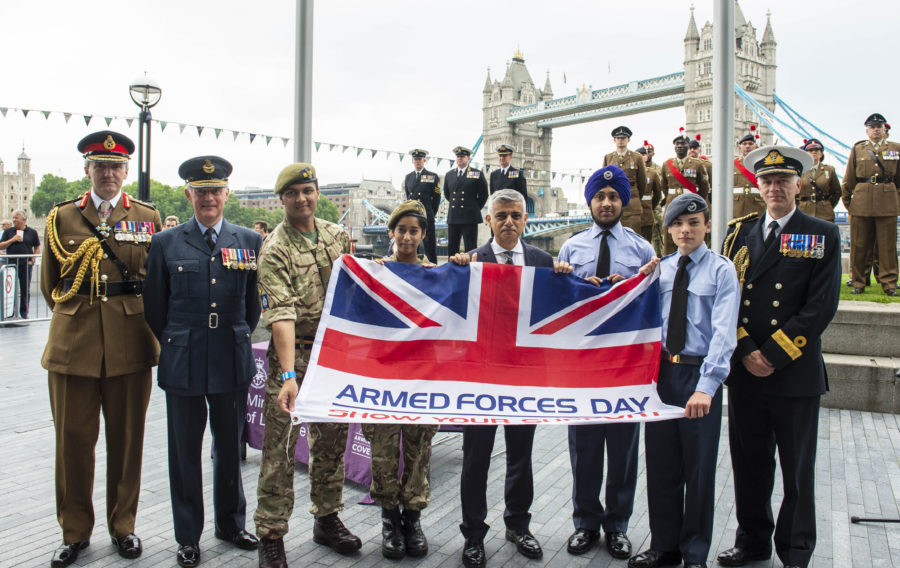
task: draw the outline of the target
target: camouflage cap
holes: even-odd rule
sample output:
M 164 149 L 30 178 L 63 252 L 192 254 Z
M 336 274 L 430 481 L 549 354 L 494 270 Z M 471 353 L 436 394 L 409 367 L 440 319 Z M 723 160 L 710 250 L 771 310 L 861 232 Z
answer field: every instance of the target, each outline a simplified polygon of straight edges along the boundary
M 417 200 L 407 200 L 396 207 L 389 217 L 388 224 L 389 230 L 393 230 L 402 217 L 411 216 L 426 220 L 427 220 L 427 213 L 423 204 Z
M 284 191 L 287 187 L 296 183 L 302 183 L 317 182 L 316 170 L 311 164 L 305 163 L 294 163 L 285 167 L 279 174 L 275 186 L 274 191 L 277 195 Z

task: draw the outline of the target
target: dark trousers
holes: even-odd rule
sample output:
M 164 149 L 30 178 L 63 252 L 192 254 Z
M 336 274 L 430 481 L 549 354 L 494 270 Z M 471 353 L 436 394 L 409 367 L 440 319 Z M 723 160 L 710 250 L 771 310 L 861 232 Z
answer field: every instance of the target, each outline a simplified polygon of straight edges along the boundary
M 199 543 L 204 523 L 202 472 L 202 445 L 208 415 L 214 448 L 213 487 L 215 529 L 230 536 L 245 528 L 246 501 L 243 490 L 240 466 L 240 439 L 246 416 L 247 388 L 235 392 L 195 396 L 183 396 L 166 393 L 168 435 L 170 488 L 176 541 L 182 545 L 194 545 Z
M 463 521 L 459 527 L 465 538 L 475 537 L 484 539 L 489 527 L 484 521 L 487 515 L 487 502 L 486 495 L 488 474 L 497 426 L 466 426 L 463 432 L 463 462 L 461 476 L 461 504 Z M 505 503 L 504 520 L 506 528 L 528 530 L 531 516 L 529 509 L 533 501 L 532 447 L 536 427 L 531 425 L 503 426 L 506 445 L 506 474 L 504 490 Z
M 751 551 L 770 550 L 773 532 L 776 552 L 783 563 L 804 567 L 808 565 L 816 543 L 814 479 L 819 407 L 820 397 L 781 397 L 764 395 L 744 389 L 728 388 L 729 436 L 734 479 L 736 513 L 738 525 L 735 545 Z M 782 473 L 784 494 L 776 524 L 770 504 L 775 478 L 775 452 L 777 448 Z
M 568 426 L 569 453 L 573 478 L 572 500 L 574 525 L 576 529 L 598 530 L 602 527 L 607 532 L 627 532 L 628 522 L 633 510 L 637 473 L 639 430 L 639 423 L 610 424 Z M 599 498 L 603 481 L 604 451 L 609 458 L 606 485 L 606 506 L 604 507 Z
M 427 226 L 425 236 L 422 242 L 422 246 L 424 247 L 424 253 L 429 261 L 436 264 L 437 263 L 436 244 L 436 235 L 435 218 L 433 214 L 429 213 L 427 217 Z
M 685 563 L 705 563 L 708 556 L 712 538 L 715 495 L 715 475 L 722 414 L 722 388 L 713 397 L 709 414 L 699 419 L 682 418 L 657 422 L 648 422 L 645 427 L 646 465 L 649 520 L 651 535 L 651 549 L 663 552 L 679 552 Z M 684 407 L 695 391 L 699 378 L 699 366 L 674 364 L 664 360 L 661 364 L 657 389 L 663 403 Z
M 27 263 L 27 259 L 21 258 L 16 261 L 19 292 L 19 312 L 22 319 L 27 318 L 30 298 L 30 284 L 32 275 L 33 265 Z
M 473 223 L 471 224 L 448 224 L 448 258 L 459 252 L 459 246 L 461 239 L 464 243 L 464 251 L 470 251 L 477 248 L 477 234 L 478 224 Z

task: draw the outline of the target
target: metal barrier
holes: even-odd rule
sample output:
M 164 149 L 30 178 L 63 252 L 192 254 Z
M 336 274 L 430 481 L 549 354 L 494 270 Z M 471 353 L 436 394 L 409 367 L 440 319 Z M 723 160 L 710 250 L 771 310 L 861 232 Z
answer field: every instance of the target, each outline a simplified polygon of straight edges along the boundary
M 28 323 L 36 321 L 46 321 L 50 319 L 52 314 L 40 291 L 40 255 L 16 255 L 0 254 L 0 282 L 2 282 L 2 291 L 0 291 L 0 325 L 14 323 Z M 26 318 L 21 317 L 22 311 L 22 289 L 28 290 L 24 296 L 27 300 Z

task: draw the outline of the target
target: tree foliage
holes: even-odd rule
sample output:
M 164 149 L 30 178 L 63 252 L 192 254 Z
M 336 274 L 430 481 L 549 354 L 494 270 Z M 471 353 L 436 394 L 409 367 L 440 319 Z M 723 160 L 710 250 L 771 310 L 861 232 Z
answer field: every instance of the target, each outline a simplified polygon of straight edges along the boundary
M 321 219 L 336 223 L 339 219 L 339 211 L 336 206 L 329 200 L 321 196 L 320 195 L 315 212 L 315 216 Z
M 33 196 L 30 205 L 31 211 L 35 216 L 42 217 L 46 215 L 54 205 L 77 197 L 91 188 L 90 182 L 86 177 L 76 181 L 70 182 L 62 177 L 45 173 Z

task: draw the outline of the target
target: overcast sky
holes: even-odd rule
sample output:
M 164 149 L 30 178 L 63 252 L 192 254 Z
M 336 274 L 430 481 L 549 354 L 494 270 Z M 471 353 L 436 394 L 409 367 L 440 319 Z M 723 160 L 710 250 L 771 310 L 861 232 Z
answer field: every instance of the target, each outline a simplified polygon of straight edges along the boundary
M 233 162 L 232 188 L 272 186 L 279 170 L 292 161 L 293 143 L 284 146 L 279 137 L 292 137 L 295 1 L 248 2 L 233 1 L 73 2 L 71 0 L 0 3 L 2 70 L 0 106 L 95 115 L 89 127 L 76 115 L 67 124 L 61 115 L 9 113 L 0 119 L 0 155 L 7 171 L 13 170 L 23 141 L 35 174 L 53 173 L 72 179 L 82 176 L 76 142 L 89 132 L 107 128 L 102 116 L 136 116 L 137 108 L 128 97 L 128 84 L 145 71 L 161 85 L 164 94 L 152 117 L 172 123 L 163 131 L 153 125 L 151 177 L 178 186 L 177 166 L 186 158 L 215 153 Z M 507 62 L 518 46 L 539 89 L 549 73 L 555 98 L 572 94 L 584 83 L 596 89 L 683 70 L 684 42 L 692 1 L 648 0 L 641 2 L 582 1 L 451 2 L 335 0 L 315 3 L 313 141 L 403 152 L 420 146 L 441 157 L 451 158 L 454 145 L 474 145 L 482 126 L 482 91 L 488 66 L 493 78 L 501 79 Z M 891 48 L 897 44 L 885 23 L 900 21 L 900 2 L 822 0 L 815 2 L 742 1 L 740 8 L 761 36 L 769 9 L 777 43 L 777 94 L 816 124 L 848 144 L 864 136 L 863 118 L 875 110 L 900 124 L 900 80 Z M 552 170 L 572 173 L 599 166 L 612 145 L 610 130 L 620 122 L 634 130 L 632 147 L 649 138 L 663 159 L 672 155 L 670 142 L 685 119 L 681 108 L 553 129 Z M 363 178 L 392 180 L 397 187 L 411 161 L 322 148 L 312 155 L 321 183 L 354 182 Z M 230 133 L 178 131 L 177 122 L 260 134 L 252 144 L 245 133 L 235 141 Z M 698 28 L 713 17 L 713 1 L 695 1 Z M 116 119 L 109 127 L 137 139 L 137 127 Z M 577 184 L 562 183 L 571 198 L 581 193 Z M 443 174 L 449 165 L 427 165 Z M 128 181 L 136 179 L 136 159 Z M 266 145 L 263 135 L 279 136 Z

